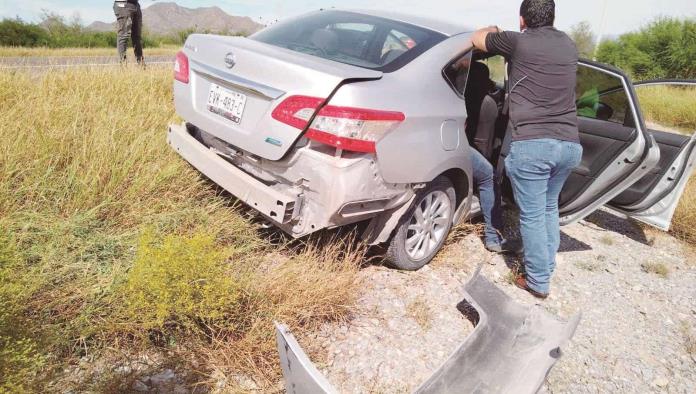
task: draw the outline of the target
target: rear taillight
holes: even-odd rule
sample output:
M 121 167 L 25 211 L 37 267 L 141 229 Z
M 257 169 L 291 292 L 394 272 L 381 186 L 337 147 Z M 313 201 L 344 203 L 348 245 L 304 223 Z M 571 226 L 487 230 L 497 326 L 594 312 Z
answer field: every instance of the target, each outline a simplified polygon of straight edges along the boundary
M 174 78 L 178 81 L 188 84 L 189 82 L 189 62 L 188 58 L 182 50 L 176 54 L 174 66 Z
M 341 149 L 358 152 L 375 153 L 376 144 L 381 138 L 394 129 L 405 120 L 405 115 L 399 112 L 383 111 L 357 108 L 330 106 L 323 107 L 315 118 L 306 134 L 307 138 L 333 146 Z
M 309 139 L 348 151 L 371 153 L 376 152 L 376 143 L 385 135 L 396 128 L 405 118 L 403 113 L 398 112 L 334 106 L 329 105 L 322 108 L 312 122 L 305 135 Z M 324 101 L 323 99 L 301 96 L 292 96 L 280 104 L 273 112 L 273 118 L 297 128 L 302 129 L 306 128 L 309 121 L 316 110 Z
M 319 98 L 303 96 L 291 96 L 286 99 L 277 106 L 272 113 L 273 118 L 281 122 L 302 130 L 306 128 L 310 119 L 315 112 L 317 108 L 323 104 L 325 100 Z

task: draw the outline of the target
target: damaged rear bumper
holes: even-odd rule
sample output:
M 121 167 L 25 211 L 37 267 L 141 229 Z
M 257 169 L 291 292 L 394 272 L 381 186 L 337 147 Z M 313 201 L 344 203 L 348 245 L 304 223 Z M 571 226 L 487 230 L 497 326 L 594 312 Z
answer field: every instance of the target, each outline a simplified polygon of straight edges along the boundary
M 168 142 L 176 152 L 194 167 L 218 185 L 222 187 L 247 204 L 257 210 L 265 216 L 280 224 L 289 223 L 295 215 L 297 198 L 273 189 L 229 163 L 213 151 L 203 145 L 190 135 L 184 125 L 170 125 L 168 135 Z
M 259 158 L 247 152 L 241 151 L 192 125 L 181 124 L 169 126 L 168 142 L 175 151 L 204 175 L 261 214 L 278 227 L 290 235 L 297 238 L 327 228 L 332 228 L 370 219 L 397 209 L 410 201 L 414 194 L 412 186 L 407 184 L 387 184 L 380 175 L 374 157 L 366 155 L 350 155 L 336 156 L 307 145 L 293 150 L 282 160 L 272 161 Z

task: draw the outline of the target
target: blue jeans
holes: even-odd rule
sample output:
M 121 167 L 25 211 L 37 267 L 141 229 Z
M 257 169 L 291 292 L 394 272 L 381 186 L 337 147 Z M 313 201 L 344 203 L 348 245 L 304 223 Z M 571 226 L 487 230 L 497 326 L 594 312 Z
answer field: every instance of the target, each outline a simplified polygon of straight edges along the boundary
M 487 246 L 500 245 L 502 241 L 500 230 L 502 229 L 502 220 L 501 195 L 498 189 L 498 185 L 495 181 L 494 170 L 491 164 L 483 155 L 473 148 L 470 148 L 470 154 L 472 162 L 474 182 L 479 190 L 479 200 L 485 223 L 485 232 L 484 241 Z
M 558 201 L 561 190 L 573 168 L 579 165 L 582 157 L 583 148 L 580 144 L 553 139 L 535 139 L 512 142 L 510 152 L 505 161 L 506 171 L 513 187 L 516 202 L 520 210 L 520 229 L 524 247 L 524 261 L 528 286 L 537 292 L 549 294 L 550 280 L 556 264 L 555 259 L 560 243 L 560 235 Z

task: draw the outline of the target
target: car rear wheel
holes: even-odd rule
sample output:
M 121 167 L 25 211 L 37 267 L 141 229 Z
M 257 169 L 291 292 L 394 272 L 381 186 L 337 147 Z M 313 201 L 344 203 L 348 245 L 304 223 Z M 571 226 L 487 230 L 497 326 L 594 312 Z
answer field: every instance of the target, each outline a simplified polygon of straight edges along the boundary
M 396 268 L 404 270 L 417 270 L 428 264 L 442 247 L 451 229 L 453 217 L 455 210 L 455 190 L 450 180 L 445 177 L 438 177 L 426 187 L 417 194 L 414 204 L 404 216 L 390 241 L 386 256 L 387 263 Z

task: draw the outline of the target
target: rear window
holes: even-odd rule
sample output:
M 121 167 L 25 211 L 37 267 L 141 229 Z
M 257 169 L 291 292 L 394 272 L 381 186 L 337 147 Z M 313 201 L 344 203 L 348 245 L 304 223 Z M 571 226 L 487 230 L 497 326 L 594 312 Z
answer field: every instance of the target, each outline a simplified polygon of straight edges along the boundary
M 390 72 L 402 67 L 447 37 L 443 34 L 408 24 L 377 17 L 342 11 L 321 11 L 279 23 L 251 36 L 251 39 L 299 52 L 339 62 L 379 71 Z

